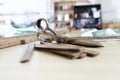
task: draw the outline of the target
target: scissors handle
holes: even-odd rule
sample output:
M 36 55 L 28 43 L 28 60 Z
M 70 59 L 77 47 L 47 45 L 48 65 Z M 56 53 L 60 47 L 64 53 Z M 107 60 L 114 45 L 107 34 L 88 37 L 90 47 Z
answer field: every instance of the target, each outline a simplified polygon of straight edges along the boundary
M 41 25 L 41 21 L 44 21 L 46 23 L 46 27 L 45 30 L 48 26 L 48 25 L 47 21 L 43 18 L 41 18 L 37 20 L 37 27 L 43 30 L 43 29 Z
M 48 22 L 45 20 L 47 19 L 41 18 L 37 20 L 37 27 L 43 31 L 46 32 L 46 30 L 48 30 L 56 36 L 57 36 L 57 35 L 53 30 L 49 28 Z M 46 24 L 46 25 L 45 29 L 42 28 L 41 23 L 43 20 Z
M 40 42 L 40 43 L 44 43 L 45 42 L 41 39 L 40 38 L 40 34 L 50 35 L 55 41 L 57 39 L 57 35 L 53 30 L 49 28 L 48 22 L 45 20 L 47 19 L 41 18 L 37 20 L 37 25 L 38 29 L 42 30 L 38 32 L 37 37 Z M 44 29 L 41 25 L 41 23 L 42 21 L 44 21 L 46 25 Z

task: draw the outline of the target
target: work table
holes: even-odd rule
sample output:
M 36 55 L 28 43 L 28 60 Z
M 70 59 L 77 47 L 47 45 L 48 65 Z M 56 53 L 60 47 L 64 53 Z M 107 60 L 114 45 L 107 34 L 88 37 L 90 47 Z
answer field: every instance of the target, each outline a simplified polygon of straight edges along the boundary
M 27 44 L 23 45 L 20 45 L 12 47 L 1 49 L 0 50 L 0 80 L 120 80 L 120 49 L 120 41 L 104 41 L 106 42 L 101 42 L 104 46 L 105 47 L 97 48 L 87 48 L 91 50 L 99 51 L 101 54 L 97 56 L 92 58 L 88 57 L 86 57 L 82 59 L 74 59 L 72 60 L 58 55 L 49 53 L 50 52 L 45 52 L 34 50 L 33 54 L 29 62 L 25 63 L 20 63 L 20 60 L 23 55 L 24 55 L 25 49 Z M 28 44 L 30 44 L 29 42 Z

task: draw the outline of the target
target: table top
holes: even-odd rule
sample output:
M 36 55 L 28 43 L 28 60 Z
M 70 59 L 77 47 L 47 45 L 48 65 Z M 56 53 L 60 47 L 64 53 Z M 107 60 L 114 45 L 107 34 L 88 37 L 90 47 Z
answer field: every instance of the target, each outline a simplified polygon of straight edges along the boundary
M 120 47 L 120 41 L 107 41 L 103 42 L 100 42 L 105 46 L 101 48 L 87 48 L 91 50 L 99 51 L 101 54 L 97 56 L 92 58 L 88 57 L 86 57 L 82 59 L 74 59 L 72 60 L 58 55 L 52 54 L 48 52 L 45 52 L 34 50 L 33 54 L 29 62 L 25 63 L 20 63 L 20 60 L 23 55 L 25 51 L 26 45 L 20 45 L 3 49 L 0 50 L 0 80 L 120 80 L 120 58 L 120 51 L 119 53 Z

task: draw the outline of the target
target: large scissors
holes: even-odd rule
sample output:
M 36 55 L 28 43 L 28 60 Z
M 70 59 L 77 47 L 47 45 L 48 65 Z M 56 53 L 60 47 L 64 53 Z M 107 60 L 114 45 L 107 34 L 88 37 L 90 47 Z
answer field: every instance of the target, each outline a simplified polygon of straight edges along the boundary
M 43 34 L 50 35 L 53 39 L 54 40 L 58 43 L 64 43 L 77 45 L 91 47 L 103 47 L 103 45 L 101 43 L 93 41 L 87 40 L 84 39 L 84 40 L 77 38 L 73 38 L 62 36 L 58 36 L 57 33 L 50 28 L 47 21 L 45 20 L 47 19 L 41 18 L 37 20 L 37 26 L 39 31 L 38 32 L 37 37 L 40 42 L 40 43 L 44 43 L 46 41 L 44 40 L 41 38 L 40 39 L 40 34 Z M 45 22 L 45 26 L 43 26 L 41 25 L 42 21 Z

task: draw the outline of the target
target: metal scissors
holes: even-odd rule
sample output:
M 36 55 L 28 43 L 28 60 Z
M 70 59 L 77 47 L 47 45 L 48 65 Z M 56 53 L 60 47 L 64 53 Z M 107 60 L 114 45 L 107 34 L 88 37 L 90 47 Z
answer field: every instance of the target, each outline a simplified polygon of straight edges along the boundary
M 101 43 L 93 41 L 83 39 L 75 38 L 68 37 L 62 36 L 58 36 L 57 33 L 50 28 L 47 21 L 45 20 L 47 19 L 41 18 L 37 20 L 37 26 L 39 30 L 38 35 L 37 33 L 37 37 L 40 42 L 40 43 L 44 44 L 45 40 L 44 40 L 40 38 L 40 34 L 44 34 L 49 35 L 54 39 L 51 40 L 54 40 L 58 43 L 63 43 L 66 44 L 64 43 L 70 44 L 82 46 L 93 47 L 103 47 L 103 45 Z M 47 26 L 42 26 L 41 23 L 43 21 L 44 21 L 46 25 Z M 48 42 L 47 40 L 46 42 Z

